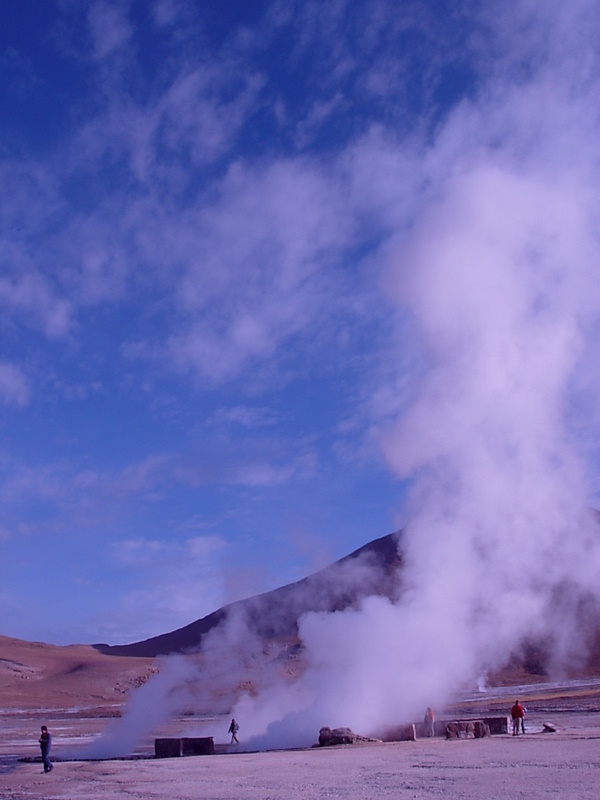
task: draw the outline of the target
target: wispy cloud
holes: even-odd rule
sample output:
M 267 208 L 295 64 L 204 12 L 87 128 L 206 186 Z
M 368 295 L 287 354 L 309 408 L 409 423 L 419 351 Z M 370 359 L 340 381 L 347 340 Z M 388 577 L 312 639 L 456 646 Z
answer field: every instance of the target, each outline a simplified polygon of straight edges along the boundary
M 562 440 L 549 440 L 550 418 L 569 417 L 563 434 L 593 461 L 597 440 L 598 332 L 596 291 L 598 179 L 598 17 L 593 3 L 532 2 L 448 5 L 429 3 L 268 2 L 241 15 L 231 3 L 209 8 L 182 0 L 161 0 L 148 4 L 96 0 L 81 8 L 72 3 L 51 4 L 43 26 L 32 25 L 26 43 L 3 58 L 27 83 L 27 97 L 6 90 L 6 143 L 0 164 L 0 307 L 5 347 L 0 365 L 0 403 L 9 420 L 0 494 L 10 531 L 87 531 L 110 520 L 115 539 L 135 540 L 150 516 L 174 547 L 188 520 L 215 520 L 222 510 L 215 498 L 237 491 L 246 499 L 304 486 L 315 476 L 357 468 L 352 475 L 388 530 L 402 493 L 375 499 L 381 464 L 378 440 L 396 474 L 411 480 L 433 460 L 460 450 L 469 422 L 488 425 L 497 398 L 507 412 L 494 434 L 511 427 L 556 456 Z M 541 389 L 556 400 L 546 416 L 535 411 Z M 359 525 L 349 510 L 339 528 Z M 470 422 L 463 412 L 467 394 L 471 399 Z
M 224 586 L 222 559 L 226 544 L 220 537 L 207 535 L 178 542 L 143 538 L 121 541 L 114 546 L 115 558 L 126 567 L 130 576 L 130 587 L 124 593 L 120 602 L 123 617 L 120 624 L 121 636 L 131 639 L 159 634 L 178 626 L 180 620 L 192 620 L 210 613 L 225 603 L 227 599 Z M 140 626 L 140 618 L 145 620 Z
M 13 364 L 5 362 L 0 362 L 0 400 L 7 405 L 11 405 L 21 408 L 25 407 L 29 402 L 31 394 L 31 390 L 28 382 L 25 376 L 21 370 Z
M 97 0 L 89 6 L 88 17 L 89 29 L 91 37 L 93 58 L 99 61 L 104 60 L 112 54 L 122 49 L 130 40 L 132 32 L 127 15 L 129 2 L 117 4 L 102 0 Z
M 246 428 L 253 428 L 271 426 L 277 424 L 277 417 L 275 413 L 267 407 L 240 405 L 230 407 L 224 407 L 216 409 L 213 415 L 206 423 L 210 426 L 215 426 L 220 427 L 223 423 L 228 424 L 239 425 Z
M 173 491 L 213 486 L 263 488 L 276 487 L 313 474 L 319 457 L 309 441 L 300 448 L 281 439 L 239 438 L 218 434 L 206 439 L 196 448 L 187 448 L 186 452 L 156 454 L 113 470 L 82 467 L 66 459 L 36 467 L 17 463 L 14 459 L 5 458 L 0 486 L 0 497 L 7 519 L 13 519 L 16 514 L 33 519 L 40 530 L 68 530 L 74 525 L 83 531 L 105 526 L 119 516 L 125 508 L 160 506 Z M 0 367 L 0 397 L 7 403 L 26 403 L 28 398 L 26 387 L 10 370 L 3 372 Z M 175 521 L 186 515 L 175 514 L 165 536 L 174 535 Z M 44 503 L 45 512 L 43 518 L 39 518 L 39 503 Z

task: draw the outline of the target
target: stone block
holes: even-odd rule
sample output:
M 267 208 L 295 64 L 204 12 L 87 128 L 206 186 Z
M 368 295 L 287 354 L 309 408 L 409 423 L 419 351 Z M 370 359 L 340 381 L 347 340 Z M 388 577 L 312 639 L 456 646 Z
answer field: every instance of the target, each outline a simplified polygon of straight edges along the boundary
M 509 730 L 509 722 L 507 716 L 496 716 L 494 717 L 484 717 L 483 721 L 489 728 L 491 735 L 507 734 Z
M 490 735 L 490 727 L 481 719 L 473 720 L 457 720 L 446 724 L 446 739 L 475 738 L 481 738 Z
M 155 741 L 155 758 L 172 758 L 181 756 L 181 739 L 177 738 L 157 738 Z
M 214 754 L 215 750 L 213 737 L 186 737 L 181 739 L 181 752 L 183 756 L 209 755 Z

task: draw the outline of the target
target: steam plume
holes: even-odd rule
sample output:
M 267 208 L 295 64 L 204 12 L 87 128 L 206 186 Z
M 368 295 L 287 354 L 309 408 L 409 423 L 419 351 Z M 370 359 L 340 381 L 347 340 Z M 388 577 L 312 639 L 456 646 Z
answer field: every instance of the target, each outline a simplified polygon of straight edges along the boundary
M 61 756 L 68 759 L 102 759 L 129 756 L 148 732 L 155 731 L 157 727 L 171 716 L 181 711 L 190 697 L 188 685 L 191 679 L 197 678 L 197 666 L 181 656 L 172 656 L 160 660 L 158 673 L 136 691 L 129 702 L 122 716 L 111 721 L 98 738 L 88 745 L 61 750 Z
M 600 552 L 597 517 L 586 509 L 594 499 L 593 465 L 597 436 L 598 359 L 600 306 L 598 217 L 600 165 L 596 151 L 598 76 L 594 60 L 577 59 L 587 52 L 585 4 L 575 3 L 568 25 L 552 2 L 543 27 L 540 65 L 521 51 L 527 37 L 518 36 L 511 56 L 500 63 L 479 101 L 461 105 L 436 135 L 423 160 L 424 180 L 433 185 L 415 219 L 400 219 L 385 288 L 418 333 L 417 355 L 422 367 L 411 385 L 411 404 L 398 406 L 397 419 L 382 438 L 386 459 L 400 478 L 411 478 L 409 518 L 403 542 L 403 592 L 396 602 L 373 595 L 356 608 L 331 614 L 312 612 L 300 618 L 300 633 L 308 668 L 293 685 L 272 675 L 257 696 L 243 695 L 233 710 L 248 747 L 270 747 L 313 744 L 322 725 L 348 725 L 364 735 L 421 715 L 426 706 L 440 706 L 488 671 L 499 668 L 531 638 L 544 643 L 551 654 L 551 667 L 557 671 L 585 656 L 590 620 L 598 616 Z M 517 4 L 526 18 L 534 3 Z
M 587 107 L 592 97 L 575 84 L 575 73 L 543 68 L 526 84 L 494 85 L 486 101 L 457 110 L 428 154 L 437 187 L 408 235 L 404 234 L 390 265 L 386 286 L 418 332 L 422 370 L 409 407 L 398 408 L 398 420 L 383 438 L 386 458 L 397 474 L 412 481 L 408 526 L 403 544 L 405 590 L 397 604 L 381 598 L 366 599 L 360 610 L 304 616 L 300 629 L 310 667 L 291 692 L 275 685 L 257 698 L 244 697 L 234 711 L 238 719 L 251 721 L 259 746 L 311 743 L 321 725 L 349 725 L 362 733 L 376 733 L 387 725 L 420 717 L 426 705 L 441 705 L 488 670 L 500 668 L 531 639 L 544 643 L 550 652 L 551 668 L 560 670 L 585 657 L 591 621 L 598 616 L 600 553 L 597 517 L 586 509 L 593 495 L 586 425 L 582 424 L 581 409 L 591 410 L 588 423 L 598 423 L 590 400 L 599 383 L 592 355 L 597 347 L 600 298 L 597 289 L 600 250 L 597 229 L 598 193 L 589 176 L 598 177 L 598 159 L 589 146 L 594 124 Z

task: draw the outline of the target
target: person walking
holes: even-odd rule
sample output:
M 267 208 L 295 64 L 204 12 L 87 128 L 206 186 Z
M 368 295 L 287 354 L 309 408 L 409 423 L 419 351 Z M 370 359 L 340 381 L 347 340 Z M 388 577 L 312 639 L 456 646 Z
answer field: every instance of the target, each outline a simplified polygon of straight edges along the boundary
M 435 722 L 434 713 L 431 707 L 427 707 L 424 717 L 424 729 L 426 737 L 434 737 L 435 733 L 434 720 Z
M 44 773 L 49 773 L 54 768 L 50 760 L 50 754 L 52 739 L 51 735 L 45 725 L 41 725 L 41 735 L 39 741 L 41 751 L 42 761 L 44 769 Z
M 512 732 L 514 736 L 519 734 L 519 728 L 521 728 L 524 734 L 524 728 L 523 724 L 524 712 L 523 706 L 520 704 L 518 700 L 516 700 L 511 709 L 511 713 L 513 728 Z
M 231 744 L 236 743 L 240 743 L 237 737 L 237 733 L 239 729 L 239 726 L 234 718 L 232 718 L 228 731 L 231 735 Z

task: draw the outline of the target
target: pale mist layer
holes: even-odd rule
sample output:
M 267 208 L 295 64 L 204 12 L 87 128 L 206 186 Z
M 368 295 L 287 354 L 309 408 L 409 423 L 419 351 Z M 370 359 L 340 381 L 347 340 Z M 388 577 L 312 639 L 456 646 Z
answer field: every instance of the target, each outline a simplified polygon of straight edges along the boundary
M 597 312 L 591 259 L 598 255 L 596 244 L 586 233 L 587 209 L 575 192 L 570 195 L 565 223 L 564 187 L 484 165 L 456 178 L 413 236 L 391 277 L 400 300 L 408 300 L 421 334 L 429 367 L 415 402 L 386 437 L 385 452 L 397 474 L 414 476 L 411 520 L 403 539 L 402 590 L 396 602 L 372 595 L 355 611 L 304 614 L 299 629 L 308 668 L 295 682 L 259 673 L 261 645 L 237 617 L 207 640 L 205 652 L 209 667 L 203 679 L 233 686 L 251 676 L 261 688 L 257 696 L 243 695 L 231 712 L 242 725 L 243 746 L 250 749 L 312 745 L 321 726 L 348 726 L 361 733 L 376 735 L 391 725 L 420 718 L 427 704 L 437 709 L 489 670 L 499 669 L 529 639 L 550 644 L 551 668 L 558 672 L 585 657 L 589 617 L 598 612 L 600 553 L 597 517 L 584 509 L 590 498 L 589 473 L 577 426 L 576 402 L 585 403 L 587 388 L 578 379 L 578 368 L 585 365 Z M 122 721 L 87 756 L 128 753 L 142 733 L 187 703 L 203 704 L 205 697 L 191 696 L 183 684 L 198 675 L 183 660 L 165 661 L 161 674 L 136 694 Z
M 594 459 L 597 455 L 599 377 L 597 353 L 600 316 L 597 159 L 591 148 L 597 120 L 589 117 L 586 98 L 556 75 L 546 75 L 526 87 L 495 87 L 488 105 L 461 108 L 448 123 L 430 157 L 434 166 L 455 150 L 445 176 L 408 236 L 400 237 L 391 259 L 385 287 L 410 316 L 420 344 L 421 380 L 381 440 L 391 469 L 412 481 L 410 513 L 403 543 L 403 591 L 397 603 L 373 596 L 358 611 L 304 616 L 299 627 L 310 668 L 291 689 L 278 682 L 255 697 L 244 696 L 232 712 L 252 737 L 249 748 L 314 744 L 321 725 L 349 726 L 361 734 L 377 734 L 389 726 L 421 718 L 427 705 L 439 708 L 490 670 L 498 670 L 529 641 L 544 643 L 554 674 L 576 666 L 583 660 L 600 610 L 600 540 L 597 517 L 587 509 L 594 501 Z
M 395 246 L 388 248 L 385 289 L 403 314 L 411 317 L 421 368 L 399 400 L 396 417 L 382 432 L 383 450 L 392 470 L 413 485 L 403 546 L 402 591 L 396 602 L 375 596 L 365 599 L 358 610 L 306 614 L 299 622 L 307 670 L 294 682 L 279 678 L 276 670 L 259 680 L 259 694 L 242 696 L 230 713 L 238 719 L 245 748 L 312 745 L 321 726 L 348 726 L 362 734 L 375 734 L 392 725 L 421 718 L 426 706 L 440 707 L 487 672 L 501 668 L 528 639 L 548 645 L 554 672 L 572 667 L 585 658 L 591 619 L 599 613 L 600 549 L 596 517 L 585 509 L 594 503 L 598 425 L 598 358 L 600 306 L 598 221 L 600 170 L 595 149 L 597 76 L 590 67 L 580 87 L 578 65 L 566 59 L 556 73 L 548 66 L 528 83 L 492 78 L 485 101 L 462 105 L 447 121 L 423 159 L 423 172 L 436 188 L 412 221 L 399 219 Z M 106 750 L 124 753 L 139 732 L 148 706 L 165 715 L 181 707 L 181 676 L 166 669 L 137 695 Z M 226 674 L 232 685 L 248 676 L 246 655 L 260 649 L 239 619 L 207 644 L 211 673 Z M 549 52 L 574 31 L 550 32 Z

